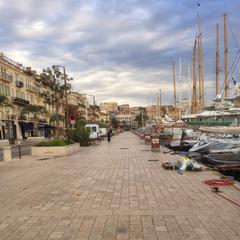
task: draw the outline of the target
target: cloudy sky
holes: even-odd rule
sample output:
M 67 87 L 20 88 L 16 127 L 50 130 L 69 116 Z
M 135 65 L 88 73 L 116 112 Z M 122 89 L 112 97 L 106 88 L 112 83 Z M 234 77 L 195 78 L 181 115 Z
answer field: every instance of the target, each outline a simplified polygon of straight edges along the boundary
M 182 58 L 182 82 L 177 81 L 177 89 L 182 88 L 183 96 L 187 96 L 188 83 L 187 74 L 187 68 L 192 65 L 192 50 L 194 39 L 196 35 L 196 16 L 198 10 L 201 16 L 203 37 L 206 94 L 208 99 L 212 99 L 214 92 L 215 35 L 215 24 L 219 21 L 221 38 L 221 63 L 223 63 L 223 12 L 228 13 L 230 63 L 232 62 L 237 52 L 240 41 L 240 0 L 205 0 L 199 1 L 201 6 L 197 7 L 197 1 L 192 0 L 47 0 L 0 0 L 0 51 L 26 66 L 31 66 L 39 71 L 44 68 L 56 64 L 66 65 L 67 72 L 74 78 L 73 88 L 83 93 L 96 95 L 97 102 L 110 101 L 116 101 L 133 105 L 145 105 L 153 103 L 156 91 L 161 87 L 163 103 L 172 103 L 172 72 L 171 64 L 175 60 L 177 78 L 179 78 L 179 58 Z M 235 78 L 240 77 L 239 66 L 238 72 L 233 74 Z M 234 35 L 238 43 L 234 42 Z

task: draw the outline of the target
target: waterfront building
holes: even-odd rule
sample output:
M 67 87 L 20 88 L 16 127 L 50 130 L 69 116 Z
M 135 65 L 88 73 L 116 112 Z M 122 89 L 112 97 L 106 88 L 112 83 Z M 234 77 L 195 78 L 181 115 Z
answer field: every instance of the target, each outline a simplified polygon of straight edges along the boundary
M 103 103 L 100 103 L 100 111 L 106 113 L 106 114 L 113 113 L 117 113 L 118 111 L 118 106 L 117 102 L 107 102 Z
M 118 113 L 120 114 L 115 115 L 115 119 L 120 123 L 120 125 L 124 126 L 128 126 L 128 127 L 136 125 L 135 124 L 135 115 L 130 113 L 128 114 L 124 114 Z
M 119 105 L 118 108 L 120 113 L 129 113 L 130 109 L 129 104 L 121 104 L 123 105 Z
M 78 92 L 70 91 L 68 94 L 68 101 L 69 111 L 69 115 L 75 115 L 78 119 L 87 120 L 88 120 L 89 104 L 87 100 L 86 95 L 82 94 Z
M 0 137 L 2 139 L 7 139 L 12 140 L 25 138 L 29 136 L 33 136 L 33 115 L 29 114 L 26 116 L 21 115 L 21 112 L 24 106 L 31 104 L 34 105 L 40 105 L 44 106 L 44 102 L 42 97 L 40 96 L 41 88 L 41 83 L 35 78 L 36 72 L 29 67 L 24 67 L 20 64 L 12 60 L 6 56 L 2 53 L 0 53 L 0 95 L 7 98 L 8 102 L 11 107 L 7 107 L 2 104 L 1 108 Z M 46 133 L 44 132 L 46 121 L 45 116 L 41 115 L 39 119 L 37 129 L 38 135 L 42 136 Z

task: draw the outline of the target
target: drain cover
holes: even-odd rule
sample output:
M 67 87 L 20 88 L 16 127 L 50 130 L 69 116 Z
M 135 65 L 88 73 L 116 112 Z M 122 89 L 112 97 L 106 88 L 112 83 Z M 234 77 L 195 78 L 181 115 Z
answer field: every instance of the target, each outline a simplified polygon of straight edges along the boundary
M 149 160 L 148 161 L 158 162 L 160 160 L 154 159 L 151 159 Z
M 130 148 L 121 147 L 123 148 L 119 148 L 122 149 L 128 149 Z

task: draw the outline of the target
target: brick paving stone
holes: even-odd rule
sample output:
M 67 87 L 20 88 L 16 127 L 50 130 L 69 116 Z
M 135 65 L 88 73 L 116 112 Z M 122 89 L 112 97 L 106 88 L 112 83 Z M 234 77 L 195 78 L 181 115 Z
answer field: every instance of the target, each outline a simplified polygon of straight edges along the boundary
M 213 193 L 202 182 L 207 179 L 218 178 L 216 173 L 207 171 L 199 172 L 185 172 L 182 176 L 174 171 L 166 171 L 160 166 L 163 161 L 171 161 L 179 157 L 170 154 L 156 153 L 141 150 L 150 149 L 150 146 L 145 146 L 144 142 L 131 133 L 127 132 L 113 138 L 111 143 L 103 142 L 99 145 L 85 148 L 81 148 L 80 152 L 70 156 L 54 158 L 43 161 L 27 156 L 21 159 L 6 163 L 0 162 L 0 240 L 30 239 L 39 240 L 55 239 L 68 240 L 98 240 L 129 239 L 134 240 L 185 239 L 189 240 L 198 239 L 210 240 L 221 239 L 240 239 L 240 211 L 236 206 Z M 235 189 L 226 187 L 222 189 L 224 195 L 238 201 L 240 197 L 240 192 Z M 158 159 L 158 162 L 149 162 L 148 159 Z

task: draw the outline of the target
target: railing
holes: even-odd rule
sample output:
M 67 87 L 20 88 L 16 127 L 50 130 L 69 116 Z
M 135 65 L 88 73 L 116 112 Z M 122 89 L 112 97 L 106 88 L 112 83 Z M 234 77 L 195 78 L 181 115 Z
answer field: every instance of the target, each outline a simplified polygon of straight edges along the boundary
M 0 53 L 0 59 L 1 59 L 6 62 L 14 66 L 19 69 L 24 70 L 26 70 L 26 68 L 22 66 L 22 64 L 16 62 L 9 58 L 5 55 L 2 53 Z
M 32 85 L 26 85 L 26 89 L 32 91 L 36 92 L 40 92 L 40 87 Z
M 17 97 L 12 97 L 12 102 L 18 104 L 23 105 L 27 105 L 31 103 L 27 100 Z
M 9 82 L 13 82 L 13 77 L 10 75 L 6 73 L 2 72 L 0 72 L 0 79 L 5 80 Z

